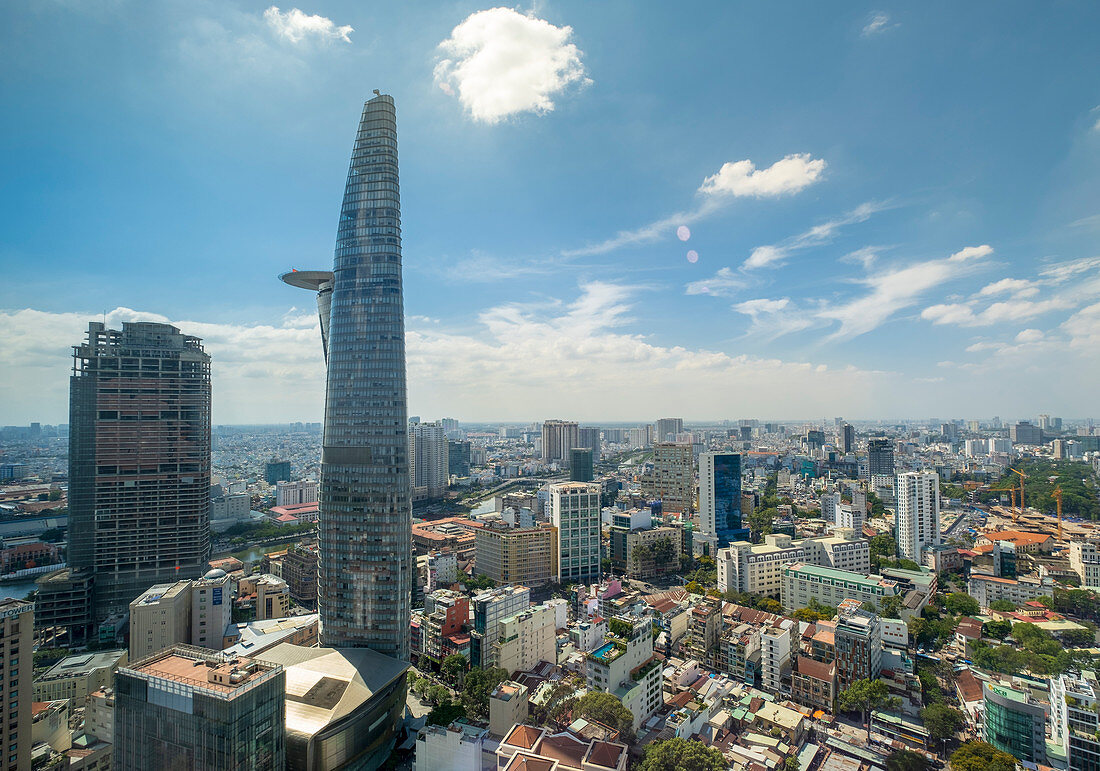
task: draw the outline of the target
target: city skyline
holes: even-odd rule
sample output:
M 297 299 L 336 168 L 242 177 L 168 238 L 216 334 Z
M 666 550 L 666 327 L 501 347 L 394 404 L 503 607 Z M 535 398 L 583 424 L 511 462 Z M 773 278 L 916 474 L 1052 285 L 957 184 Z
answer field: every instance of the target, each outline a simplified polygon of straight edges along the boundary
M 1083 4 L 1011 19 L 975 7 L 914 11 L 898 3 L 834 12 L 819 7 L 650 9 L 560 3 L 526 13 L 466 4 L 446 9 L 367 9 L 336 2 L 301 10 L 236 6 L 154 6 L 133 14 L 126 3 L 0 11 L 4 89 L 16 120 L 0 130 L 14 151 L 6 155 L 0 305 L 0 424 L 64 421 L 68 344 L 89 322 L 164 321 L 205 340 L 214 360 L 214 422 L 232 424 L 321 419 L 323 367 L 315 315 L 292 290 L 257 291 L 285 269 L 309 267 L 332 246 L 325 218 L 343 165 L 341 132 L 360 97 L 381 86 L 404 104 L 404 204 L 415 227 L 406 234 L 407 336 L 411 412 L 516 421 L 557 414 L 584 420 L 620 420 L 693 408 L 687 419 L 724 415 L 731 390 L 742 414 L 843 414 L 869 419 L 937 414 L 1017 415 L 1040 411 L 1080 417 L 1091 403 L 1087 384 L 1100 373 L 1100 259 L 1095 252 L 1100 166 L 1099 52 L 1087 42 L 1099 9 Z M 1047 50 L 1041 68 L 1022 64 L 1019 50 Z M 499 48 L 519 40 L 523 53 Z

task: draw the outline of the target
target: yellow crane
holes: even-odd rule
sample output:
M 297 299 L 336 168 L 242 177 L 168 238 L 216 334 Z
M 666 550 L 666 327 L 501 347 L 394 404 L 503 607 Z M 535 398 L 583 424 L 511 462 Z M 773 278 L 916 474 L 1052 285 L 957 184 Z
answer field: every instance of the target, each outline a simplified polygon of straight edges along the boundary
M 1020 477 L 1019 484 L 1019 490 L 1020 494 L 1019 503 L 1020 501 L 1019 510 L 1021 517 L 1025 511 L 1024 496 L 1024 482 L 1029 476 L 1013 468 L 1009 467 L 1009 470 L 1016 474 Z M 1014 522 L 1016 519 L 1014 516 Z
M 1010 496 L 1010 510 L 1012 513 L 1013 522 L 1017 522 L 1016 499 L 1016 488 L 1014 482 L 1012 487 L 1005 487 L 991 488 L 988 492 L 1008 492 Z
M 1056 501 L 1057 519 L 1057 537 L 1060 542 L 1063 538 L 1062 515 L 1062 490 L 1059 485 L 1052 494 Z

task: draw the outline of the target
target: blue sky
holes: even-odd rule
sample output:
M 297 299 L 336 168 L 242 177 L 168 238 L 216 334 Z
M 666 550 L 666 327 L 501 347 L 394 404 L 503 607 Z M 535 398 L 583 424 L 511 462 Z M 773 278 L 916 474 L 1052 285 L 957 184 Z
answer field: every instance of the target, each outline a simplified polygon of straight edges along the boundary
M 1095 3 L 670 4 L 551 2 L 508 8 L 462 3 L 318 3 L 273 7 L 270 3 L 43 0 L 0 7 L 0 93 L 4 101 L 0 170 L 0 423 L 66 420 L 69 349 L 90 319 L 164 318 L 206 339 L 214 360 L 217 423 L 320 419 L 322 365 L 310 298 L 274 279 L 283 269 L 330 266 L 344 176 L 361 103 L 378 87 L 398 102 L 411 413 L 467 419 L 643 420 L 667 413 L 695 419 L 748 417 L 1089 416 L 1100 360 L 1100 9 Z

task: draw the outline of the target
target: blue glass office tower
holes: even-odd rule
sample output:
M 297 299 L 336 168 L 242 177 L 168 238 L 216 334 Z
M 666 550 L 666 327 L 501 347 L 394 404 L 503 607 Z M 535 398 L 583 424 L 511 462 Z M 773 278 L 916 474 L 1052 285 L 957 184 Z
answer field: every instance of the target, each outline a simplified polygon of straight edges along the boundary
M 288 284 L 316 291 L 327 367 L 327 383 L 320 494 L 318 601 L 322 644 L 331 647 L 365 647 L 402 659 L 408 659 L 410 606 L 412 585 L 411 519 L 402 287 L 397 139 L 394 101 L 389 95 L 378 95 L 365 104 L 356 137 L 340 215 L 333 271 L 294 271 L 280 277 Z
M 733 453 L 708 452 L 700 455 L 699 467 L 700 489 L 700 531 L 705 534 L 713 534 L 717 548 L 725 548 L 732 541 L 749 540 L 749 529 L 742 526 L 741 507 L 741 455 Z

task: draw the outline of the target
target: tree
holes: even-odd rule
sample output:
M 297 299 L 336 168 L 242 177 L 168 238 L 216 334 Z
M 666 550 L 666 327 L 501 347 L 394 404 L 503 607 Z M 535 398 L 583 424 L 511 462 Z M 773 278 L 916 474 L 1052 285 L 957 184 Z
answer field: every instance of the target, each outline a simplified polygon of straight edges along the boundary
M 450 693 L 444 686 L 437 684 L 432 684 L 427 690 L 426 696 L 429 703 L 436 705 L 440 705 L 450 701 Z
M 959 615 L 972 616 L 981 612 L 980 604 L 971 595 L 958 592 L 953 592 L 946 597 L 946 609 L 954 615 Z
M 646 747 L 641 764 L 637 767 L 639 771 L 725 771 L 730 766 L 720 751 L 697 741 L 688 740 L 677 737 L 667 740 L 654 742 Z
M 594 691 L 586 694 L 577 700 L 573 708 L 573 717 L 581 717 L 598 722 L 618 730 L 620 734 L 620 740 L 629 745 L 633 743 L 634 737 L 634 717 L 632 712 L 624 706 L 620 700 L 610 693 Z
M 771 533 L 774 519 L 778 512 L 776 508 L 762 508 L 755 510 L 747 516 L 747 522 L 753 542 L 760 542 L 762 536 L 766 535 Z
M 889 696 L 889 690 L 885 681 L 861 679 L 853 682 L 849 688 L 842 692 L 839 697 L 839 706 L 846 711 L 859 711 L 867 725 L 867 734 L 869 742 L 871 730 L 869 716 L 872 711 L 879 710 L 897 709 L 900 705 L 900 699 Z
M 504 668 L 495 667 L 487 669 L 474 667 L 465 676 L 462 689 L 462 702 L 468 714 L 474 717 L 484 718 L 488 715 L 489 699 L 492 692 L 498 684 L 508 678 L 509 674 Z
M 463 676 L 467 669 L 468 662 L 465 656 L 456 653 L 445 657 L 441 663 L 440 668 L 441 675 L 444 681 L 456 688 L 460 687 Z
M 801 766 L 796 756 L 790 756 L 786 758 L 784 765 L 785 771 L 800 771 Z
M 796 610 L 791 614 L 794 619 L 811 623 L 823 620 L 830 620 L 836 613 L 836 609 L 825 605 L 815 598 L 811 598 L 807 607 Z
M 965 723 L 964 715 L 960 711 L 945 704 L 934 704 L 923 709 L 920 713 L 930 737 L 934 741 L 945 741 L 954 738 Z
M 1016 609 L 1016 605 L 1007 599 L 999 599 L 989 602 L 989 610 L 1004 612 L 1011 612 Z
M 428 714 L 426 718 L 427 725 L 448 725 L 455 720 L 466 716 L 465 708 L 457 701 L 446 700 L 433 708 Z
M 950 764 L 953 771 L 1015 771 L 1016 765 L 1016 759 L 1008 753 L 996 748 L 992 745 L 982 741 L 969 741 L 960 746 L 950 757 Z
M 898 750 L 890 754 L 886 760 L 886 771 L 929 771 L 931 764 L 925 756 L 909 750 Z
M 883 597 L 880 601 L 879 613 L 880 617 L 890 619 L 899 619 L 902 600 L 901 596 L 892 595 L 888 595 Z

